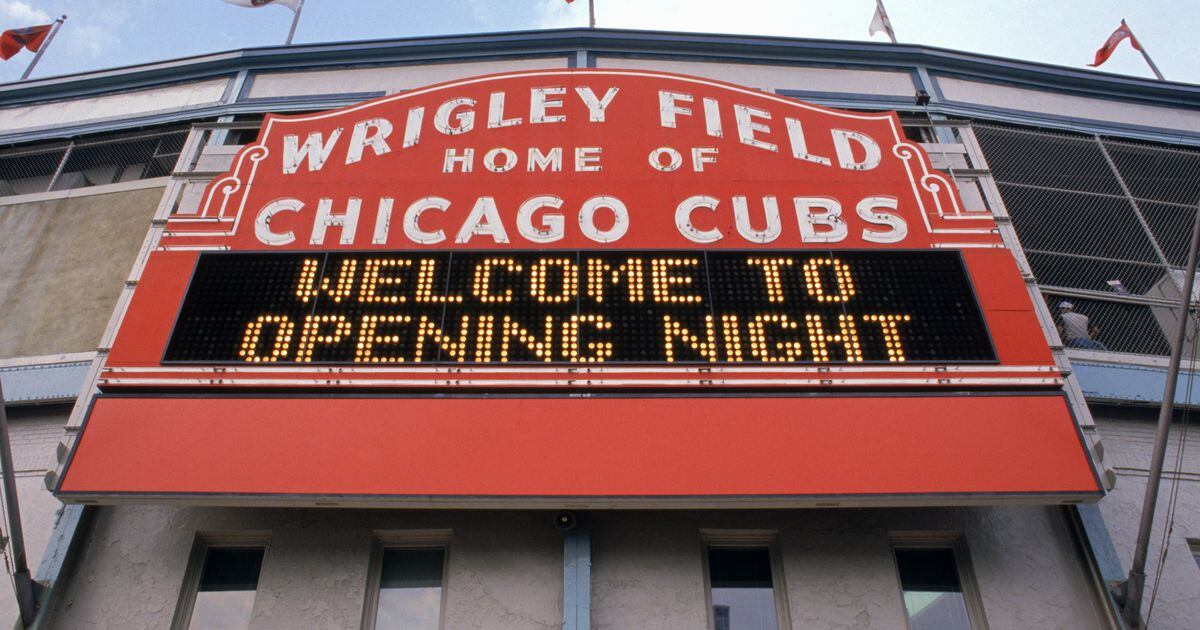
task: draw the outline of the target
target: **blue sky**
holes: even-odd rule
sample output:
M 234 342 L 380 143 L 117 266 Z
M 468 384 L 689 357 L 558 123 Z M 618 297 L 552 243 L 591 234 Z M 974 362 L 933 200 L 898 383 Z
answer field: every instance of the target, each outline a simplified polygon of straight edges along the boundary
M 1194 33 L 1200 25 L 1200 2 L 1189 0 L 885 0 L 900 41 L 1082 68 L 1123 17 L 1127 20 L 1168 79 L 1200 84 Z M 42 77 L 284 42 L 292 12 L 280 6 L 246 10 L 218 0 L 0 0 L 0 29 L 44 23 L 65 12 L 70 17 L 58 38 L 33 74 Z M 549 28 L 586 25 L 587 0 L 567 4 L 564 0 L 307 0 L 296 38 L 297 43 Z M 775 35 L 852 40 L 868 40 L 867 30 L 875 0 L 596 0 L 598 25 L 604 27 Z M 1125 43 L 1104 67 L 1107 72 L 1152 77 L 1138 53 Z M 26 51 L 0 65 L 0 82 L 15 81 L 33 56 Z

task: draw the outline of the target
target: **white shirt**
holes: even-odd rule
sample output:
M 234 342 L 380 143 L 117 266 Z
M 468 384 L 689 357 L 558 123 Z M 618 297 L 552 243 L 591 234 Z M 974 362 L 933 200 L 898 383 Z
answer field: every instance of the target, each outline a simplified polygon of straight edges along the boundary
M 1061 312 L 1061 319 L 1063 323 L 1064 332 L 1066 339 L 1089 339 L 1089 317 L 1072 311 Z

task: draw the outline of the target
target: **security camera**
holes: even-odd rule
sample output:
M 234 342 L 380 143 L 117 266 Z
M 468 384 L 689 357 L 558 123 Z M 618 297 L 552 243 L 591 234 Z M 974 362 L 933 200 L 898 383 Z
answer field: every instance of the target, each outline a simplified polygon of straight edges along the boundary
M 566 532 L 571 530 L 577 525 L 577 519 L 574 513 L 569 511 L 564 511 L 556 514 L 554 518 L 555 526 L 558 530 Z

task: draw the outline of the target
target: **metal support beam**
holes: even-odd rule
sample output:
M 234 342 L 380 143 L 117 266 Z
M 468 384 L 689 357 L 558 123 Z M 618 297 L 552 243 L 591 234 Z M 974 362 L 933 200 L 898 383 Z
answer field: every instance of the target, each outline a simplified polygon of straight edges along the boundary
M 563 587 L 563 630 L 590 630 L 591 569 L 590 550 L 590 522 L 586 514 L 576 516 L 566 513 L 568 518 L 575 519 L 574 526 L 564 532 Z M 566 526 L 561 514 L 558 520 L 559 526 Z
M 46 189 L 47 193 L 53 191 L 55 185 L 62 174 L 67 163 L 75 147 L 75 141 L 73 138 L 69 143 L 55 170 L 50 179 Z
M 1122 600 L 1122 612 L 1125 619 L 1131 626 L 1140 627 L 1143 596 L 1146 577 L 1145 569 L 1161 479 L 1163 471 L 1170 428 L 1173 415 L 1177 382 L 1188 326 L 1191 320 L 1189 315 L 1200 248 L 1200 207 L 1198 207 L 1192 233 L 1179 308 L 1180 312 L 1166 379 L 1152 456 L 1131 569 L 1118 598 Z

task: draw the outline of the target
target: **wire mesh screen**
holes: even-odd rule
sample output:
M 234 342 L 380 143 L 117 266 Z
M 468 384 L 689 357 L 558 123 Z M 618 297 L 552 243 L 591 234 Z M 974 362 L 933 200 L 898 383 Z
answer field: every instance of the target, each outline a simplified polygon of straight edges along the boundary
M 1056 325 L 1065 345 L 1074 348 L 1153 355 L 1167 355 L 1171 350 L 1155 310 L 1167 308 L 1139 304 L 1071 297 L 1044 292 L 1044 297 L 1054 316 Z M 1063 320 L 1064 312 L 1073 312 L 1086 318 L 1087 335 L 1073 335 Z M 1060 307 L 1065 303 L 1073 307 L 1068 311 Z
M 66 141 L 32 146 L 11 147 L 0 151 L 0 196 L 27 194 L 46 191 L 61 162 L 69 145 Z
M 27 194 L 57 190 L 65 190 L 159 177 L 169 175 L 188 135 L 188 128 L 173 127 L 139 132 L 92 136 L 71 140 L 0 148 L 0 196 Z
M 1179 299 L 1180 290 L 1167 271 L 1184 266 L 1200 189 L 1200 151 L 1114 140 L 1091 136 L 975 123 L 974 128 L 1011 219 L 1053 313 L 1059 313 L 1058 302 L 1069 301 L 1097 331 L 1092 338 L 1065 340 L 1068 346 L 1156 355 L 1170 354 L 1162 314 L 1169 311 L 1168 303 Z

